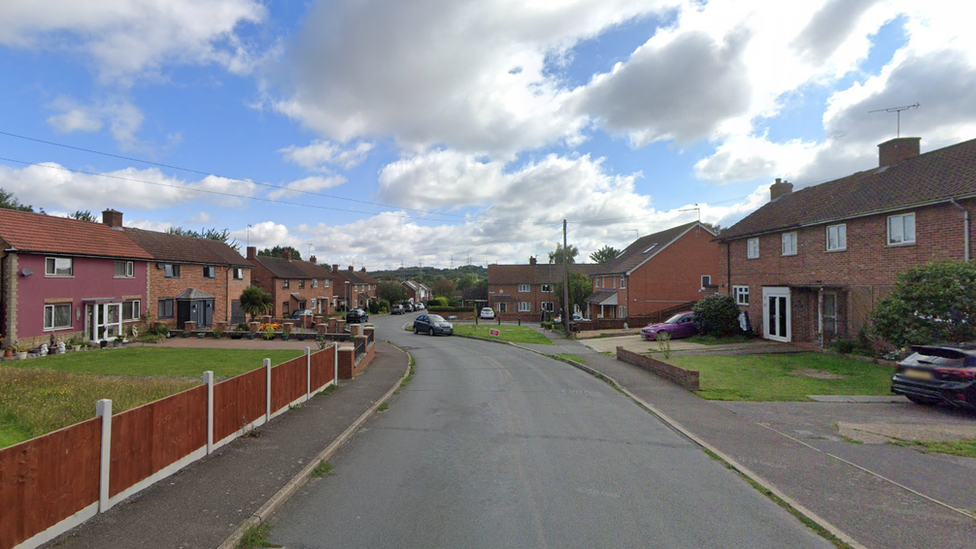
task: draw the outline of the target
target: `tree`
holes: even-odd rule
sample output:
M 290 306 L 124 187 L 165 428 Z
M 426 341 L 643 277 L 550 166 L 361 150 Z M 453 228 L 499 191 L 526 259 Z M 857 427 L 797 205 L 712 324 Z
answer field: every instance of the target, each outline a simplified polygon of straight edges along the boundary
M 569 307 L 563 307 L 570 315 L 577 306 L 582 311 L 586 310 L 586 300 L 593 292 L 593 286 L 589 277 L 581 273 L 570 271 L 568 275 L 569 291 Z M 556 294 L 562 301 L 563 291 L 563 283 L 559 282 L 556 286 Z
M 77 211 L 67 217 L 74 219 L 98 223 L 99 219 L 93 214 L 88 210 L 75 210 Z
M 251 315 L 252 322 L 256 316 L 273 310 L 272 296 L 257 286 L 250 286 L 245 288 L 240 296 L 240 305 L 243 312 Z
M 721 233 L 722 229 L 719 224 L 715 224 L 708 222 L 701 221 L 700 223 L 707 228 L 717 235 Z
M 258 255 L 263 256 L 276 257 L 280 258 L 284 257 L 284 253 L 286 250 L 291 252 L 291 259 L 296 260 L 301 260 L 301 255 L 299 251 L 293 247 L 289 246 L 285 246 L 283 247 L 277 245 L 270 249 L 263 249 L 258 252 Z
M 400 303 L 407 300 L 409 297 L 405 288 L 401 285 L 399 283 L 387 281 L 388 282 L 381 282 L 377 287 L 377 297 L 382 300 L 385 300 L 392 304 Z
M 549 263 L 552 264 L 563 265 L 563 250 L 562 245 L 558 244 L 555 251 L 549 253 Z M 567 264 L 575 264 L 575 259 L 579 252 L 576 246 L 572 245 L 568 245 Z
M 604 247 L 590 254 L 590 259 L 596 263 L 601 265 L 605 265 L 620 255 L 621 251 L 607 245 L 604 246 Z
M 961 342 L 976 339 L 976 262 L 942 262 L 914 268 L 898 276 L 894 290 L 878 304 L 872 314 L 874 332 L 887 342 L 900 346 L 946 342 Z
M 34 211 L 32 206 L 21 204 L 12 191 L 11 193 L 0 187 L 0 208 L 3 208 L 16 210 L 32 212 Z
M 217 241 L 225 243 L 236 251 L 240 252 L 240 244 L 234 239 L 230 237 L 228 229 L 220 230 L 213 228 L 203 229 L 199 232 L 189 229 L 185 229 L 179 226 L 171 226 L 166 232 L 170 234 Z
M 693 306 L 694 322 L 701 335 L 712 335 L 718 337 L 733 335 L 739 329 L 738 318 L 740 311 L 733 296 L 724 294 L 710 294 Z
M 455 287 L 452 281 L 449 279 L 443 277 L 433 282 L 432 291 L 435 296 L 441 296 L 446 297 L 450 300 L 453 296 L 455 292 Z

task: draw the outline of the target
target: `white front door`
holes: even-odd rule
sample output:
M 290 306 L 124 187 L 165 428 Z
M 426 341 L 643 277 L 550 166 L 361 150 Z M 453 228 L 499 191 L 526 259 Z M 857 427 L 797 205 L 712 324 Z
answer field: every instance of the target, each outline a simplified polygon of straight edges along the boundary
M 90 341 L 95 341 L 110 340 L 122 334 L 121 309 L 121 303 L 98 303 L 94 304 L 87 304 L 86 309 L 86 335 Z
M 790 291 L 788 287 L 763 287 L 763 329 L 765 338 L 777 341 L 786 342 L 791 341 L 791 310 Z

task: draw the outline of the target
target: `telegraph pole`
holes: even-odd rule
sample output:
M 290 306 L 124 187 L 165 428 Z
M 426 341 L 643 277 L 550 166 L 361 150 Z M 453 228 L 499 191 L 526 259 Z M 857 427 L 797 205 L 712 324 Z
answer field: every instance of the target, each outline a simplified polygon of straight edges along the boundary
M 567 236 L 567 223 L 565 219 L 563 221 L 563 264 L 564 270 L 563 315 L 563 322 L 566 335 L 569 336 L 569 294 L 568 287 Z

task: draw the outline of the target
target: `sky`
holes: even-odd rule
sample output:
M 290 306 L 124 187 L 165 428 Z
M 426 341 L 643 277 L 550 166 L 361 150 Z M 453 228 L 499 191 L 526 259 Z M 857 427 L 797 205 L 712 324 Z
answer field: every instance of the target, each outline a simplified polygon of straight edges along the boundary
M 768 185 L 782 177 L 802 188 L 877 166 L 877 145 L 899 135 L 898 116 L 883 109 L 919 104 L 900 113 L 900 136 L 920 137 L 923 153 L 976 137 L 976 34 L 969 28 L 976 8 L 958 0 L 562 0 L 208 0 L 5 0 L 0 8 L 0 187 L 50 216 L 113 209 L 123 212 L 125 225 L 154 230 L 225 228 L 242 247 L 292 246 L 320 263 L 383 270 L 407 266 L 450 267 L 543 260 L 562 240 L 563 219 L 582 262 L 605 244 L 621 250 L 638 237 L 698 219 L 728 227 L 769 200 Z

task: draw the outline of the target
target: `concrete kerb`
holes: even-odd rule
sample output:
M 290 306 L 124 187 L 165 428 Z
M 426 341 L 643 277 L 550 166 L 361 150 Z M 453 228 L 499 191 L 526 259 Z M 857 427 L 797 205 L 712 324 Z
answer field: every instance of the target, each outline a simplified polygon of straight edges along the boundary
M 293 495 L 307 482 L 321 462 L 330 458 L 339 450 L 378 409 L 384 403 L 399 389 L 400 385 L 410 374 L 410 354 L 391 343 L 391 345 L 407 354 L 407 368 L 399 380 L 379 399 L 324 450 L 319 454 L 305 467 L 253 514 L 246 520 L 220 545 L 217 549 L 235 549 L 248 528 L 266 521 Z
M 784 493 L 775 486 L 731 457 L 712 446 L 684 427 L 678 422 L 649 403 L 636 396 L 619 383 L 611 376 L 580 363 L 561 357 L 550 355 L 513 343 L 499 341 L 527 351 L 546 356 L 571 365 L 597 378 L 608 382 L 633 401 L 646 410 L 657 417 L 672 429 L 681 434 L 697 445 L 711 453 L 724 463 L 737 472 L 771 493 L 796 512 L 825 530 L 838 539 L 855 549 L 868 549 L 842 530 L 818 515 Z

